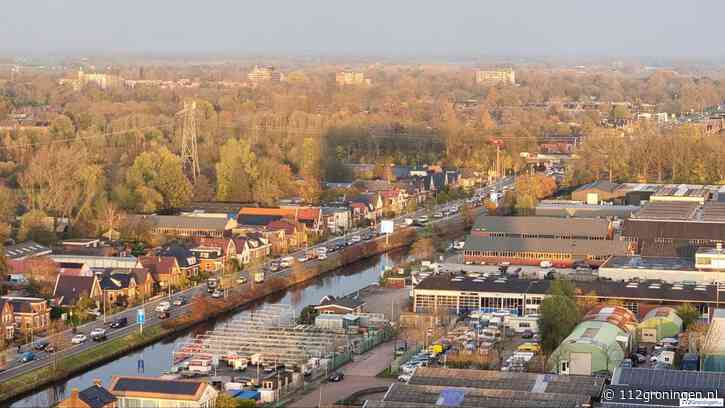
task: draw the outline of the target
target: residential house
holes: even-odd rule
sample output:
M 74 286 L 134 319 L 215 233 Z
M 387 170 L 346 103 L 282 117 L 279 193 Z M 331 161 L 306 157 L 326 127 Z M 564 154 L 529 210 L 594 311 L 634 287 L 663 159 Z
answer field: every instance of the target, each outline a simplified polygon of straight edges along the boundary
M 209 384 L 203 381 L 191 381 L 145 377 L 122 376 L 113 378 L 108 391 L 117 398 L 119 408 L 140 407 L 173 407 L 196 408 L 214 408 L 219 392 Z
M 143 216 L 145 221 L 150 223 L 152 232 L 158 234 L 171 237 L 182 238 L 207 237 L 214 238 L 222 238 L 238 225 L 236 220 L 228 218 L 226 214 L 193 213 L 191 214 L 174 216 L 170 215 L 155 215 Z
M 157 283 L 162 290 L 163 290 L 169 287 L 178 287 L 180 283 L 180 279 L 182 273 L 176 258 L 172 256 L 140 256 L 139 260 L 143 267 L 148 270 L 154 283 Z
M 407 202 L 405 192 L 397 188 L 393 188 L 395 189 L 385 190 L 380 192 L 380 195 L 383 200 L 383 206 L 386 211 L 398 214 L 402 213 L 404 210 Z
M 52 253 L 51 249 L 33 241 L 27 241 L 18 244 L 6 246 L 4 250 L 5 252 L 5 257 L 9 260 L 19 260 L 50 255 Z
M 361 203 L 367 206 L 367 213 L 366 218 L 372 222 L 374 222 L 383 217 L 384 202 L 382 196 L 378 193 L 364 193 L 351 198 L 350 201 L 351 205 L 357 203 Z
M 222 271 L 229 261 L 237 255 L 237 248 L 236 241 L 232 239 L 226 238 L 213 239 L 209 238 L 205 238 L 198 241 L 198 245 L 191 248 L 191 252 L 199 259 L 199 269 L 203 272 L 213 273 L 214 272 Z
M 341 314 L 341 315 L 357 313 L 362 313 L 366 303 L 359 298 L 351 296 L 339 297 L 329 295 L 322 298 L 320 304 L 314 307 L 321 314 Z
M 13 316 L 17 331 L 22 335 L 27 335 L 31 336 L 36 333 L 40 333 L 46 331 L 50 322 L 50 311 L 46 300 L 41 298 L 27 297 L 4 296 L 2 299 L 9 303 L 13 309 Z
M 7 301 L 3 299 L 0 299 L 0 327 L 1 333 L 0 333 L 6 342 L 10 341 L 14 338 L 15 330 L 15 324 L 14 319 L 13 308 L 11 304 Z
M 287 253 L 301 247 L 306 246 L 308 240 L 305 226 L 285 219 L 281 220 L 275 221 L 269 223 L 266 228 L 267 231 L 284 231 L 284 240 L 285 238 L 284 247 L 277 253 Z
M 352 216 L 350 208 L 340 207 L 323 207 L 322 209 L 323 224 L 327 231 L 333 234 L 344 233 L 352 228 Z
M 274 221 L 278 221 L 284 219 L 303 224 L 310 231 L 319 232 L 322 225 L 322 214 L 319 207 L 311 207 L 287 206 L 286 207 L 272 208 L 245 207 L 241 209 L 237 217 L 237 223 L 240 225 L 251 225 L 259 227 L 265 226 Z
M 183 246 L 174 244 L 164 248 L 160 252 L 160 256 L 170 256 L 176 258 L 177 263 L 180 270 L 187 278 L 192 278 L 198 275 L 199 271 L 199 260 L 191 250 Z
M 270 229 L 269 226 L 266 228 L 257 232 L 261 233 L 271 246 L 271 255 L 277 255 L 286 254 L 287 250 L 288 244 L 286 236 L 286 230 L 281 228 L 277 229 Z M 287 224 L 283 221 L 279 221 L 283 224 Z M 292 226 L 292 230 L 294 234 L 294 226 Z
M 53 298 L 58 306 L 65 307 L 73 307 L 82 296 L 87 296 L 96 302 L 96 304 L 100 304 L 102 297 L 102 289 L 98 277 L 93 274 L 89 276 L 58 274 L 53 293 Z
M 350 202 L 351 218 L 354 225 L 358 225 L 363 220 L 368 219 L 369 207 L 367 203 L 361 202 Z
M 250 261 L 262 260 L 271 254 L 271 245 L 264 235 L 258 232 L 251 232 L 246 234 L 246 236 L 240 238 L 245 239 L 245 245 L 249 252 L 249 257 Z
M 82 391 L 75 387 L 71 391 L 71 395 L 57 404 L 57 408 L 118 408 L 117 398 L 101 385 L 100 380 L 96 380 L 94 385 L 85 389 Z
M 103 300 L 107 306 L 113 305 L 126 306 L 137 298 L 138 292 L 137 285 L 134 273 L 128 270 L 106 270 L 98 273 L 97 275 L 103 294 Z

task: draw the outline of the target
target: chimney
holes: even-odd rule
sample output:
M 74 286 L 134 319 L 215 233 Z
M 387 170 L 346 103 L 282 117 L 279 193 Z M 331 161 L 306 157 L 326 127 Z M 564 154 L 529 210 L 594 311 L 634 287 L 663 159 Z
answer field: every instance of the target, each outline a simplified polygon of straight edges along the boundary
M 102 386 L 102 382 L 101 379 L 97 378 L 96 377 L 93 381 L 94 385 L 98 387 L 101 387 Z

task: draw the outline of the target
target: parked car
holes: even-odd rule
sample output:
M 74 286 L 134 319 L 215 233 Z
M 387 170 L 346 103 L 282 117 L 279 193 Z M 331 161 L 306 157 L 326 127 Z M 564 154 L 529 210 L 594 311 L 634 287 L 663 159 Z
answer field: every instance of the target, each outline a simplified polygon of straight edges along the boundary
M 334 373 L 328 377 L 328 381 L 333 382 L 339 382 L 343 380 L 344 378 L 344 374 L 341 372 L 336 372 L 338 373 Z
M 158 318 L 162 320 L 170 317 L 170 313 L 167 311 L 160 311 L 162 312 L 158 312 Z
M 127 317 L 122 317 L 115 319 L 110 325 L 110 327 L 115 329 L 119 328 L 124 327 L 128 324 L 128 320 Z
M 71 343 L 74 344 L 81 344 L 87 341 L 87 336 L 83 334 L 77 334 L 71 339 Z
M 101 341 L 106 339 L 106 330 L 102 328 L 95 328 L 90 332 L 90 336 L 92 340 L 97 341 Z
M 223 291 L 217 289 L 211 294 L 212 298 L 219 298 L 223 297 Z
M 403 374 L 399 376 L 398 377 L 398 381 L 404 382 L 408 382 L 412 377 L 412 375 L 410 374 Z
M 47 348 L 49 344 L 47 341 L 43 340 L 39 340 L 33 344 L 33 349 L 38 351 L 42 351 L 46 349 Z
M 327 259 L 327 255 L 324 253 L 319 255 L 318 254 L 318 259 L 321 260 L 323 260 Z
M 166 301 L 162 301 L 156 306 L 155 311 L 158 312 L 163 312 L 168 311 L 171 307 L 171 306 L 170 302 Z
M 174 299 L 172 304 L 175 306 L 181 306 L 187 303 L 186 300 L 186 298 L 182 296 L 181 296 Z
M 361 241 L 363 239 L 358 235 L 356 235 L 352 237 L 351 240 L 353 243 L 357 243 Z
M 533 331 L 529 330 L 525 330 L 522 334 L 521 337 L 524 339 L 533 339 L 534 335 Z
M 237 279 L 237 283 L 242 285 L 247 283 L 247 278 L 243 276 L 241 276 Z

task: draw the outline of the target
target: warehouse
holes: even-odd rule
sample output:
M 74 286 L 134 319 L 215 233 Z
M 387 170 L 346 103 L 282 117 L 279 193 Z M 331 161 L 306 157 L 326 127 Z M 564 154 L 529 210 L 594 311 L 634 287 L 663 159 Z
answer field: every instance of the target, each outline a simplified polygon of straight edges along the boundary
M 640 254 L 644 256 L 693 257 L 698 248 L 705 247 L 715 247 L 718 243 L 722 243 L 725 236 L 725 203 L 708 201 L 703 206 L 696 202 L 652 202 L 648 204 L 630 218 L 624 221 L 622 234 L 625 239 L 637 244 L 637 248 Z
M 706 371 L 725 372 L 725 309 L 716 309 L 713 314 L 712 320 L 708 329 L 704 344 L 701 348 L 702 362 L 702 370 Z
M 583 202 L 590 204 L 598 204 L 605 201 L 611 201 L 623 198 L 623 192 L 618 190 L 619 184 L 614 183 L 604 180 L 598 180 L 581 186 L 572 192 L 572 200 Z
M 574 201 L 558 200 L 545 200 L 538 203 L 535 209 L 536 216 L 541 217 L 545 216 L 550 217 L 573 218 L 617 218 L 626 219 L 641 209 L 641 207 L 632 205 L 594 205 L 582 203 Z
M 660 341 L 664 338 L 675 337 L 682 331 L 683 325 L 682 319 L 678 316 L 674 308 L 661 306 L 653 309 L 648 312 L 640 324 L 638 329 L 639 335 L 639 341 L 645 343 L 656 343 Z
M 477 218 L 470 234 L 475 236 L 497 238 L 530 238 L 563 239 L 604 240 L 611 238 L 611 227 L 609 221 L 602 219 L 589 219 L 585 218 L 565 219 L 558 217 L 518 216 L 490 216 L 484 215 Z
M 364 408 L 388 407 L 389 408 L 418 407 L 422 408 L 444 406 L 495 408 L 507 407 L 512 408 L 581 408 L 591 406 L 593 400 L 598 400 L 604 386 L 603 378 L 587 377 L 561 376 L 550 374 L 542 374 L 463 369 L 452 369 L 419 367 L 406 384 L 395 383 L 390 386 L 382 401 L 367 401 Z
M 506 262 L 523 265 L 538 265 L 543 261 L 548 261 L 558 267 L 571 267 L 574 262 L 582 261 L 592 265 L 601 265 L 609 256 L 616 255 L 622 256 L 627 254 L 627 242 L 616 240 L 575 239 L 531 238 L 498 238 L 470 235 L 466 240 L 463 251 L 464 261 L 475 263 L 497 263 Z
M 697 269 L 694 261 L 690 258 L 664 257 L 622 256 L 612 256 L 599 267 L 598 277 L 617 281 L 642 280 L 660 280 L 664 282 L 675 284 L 689 281 L 697 283 L 711 283 L 725 280 L 725 270 L 713 270 Z
M 611 373 L 631 351 L 633 334 L 636 320 L 632 312 L 624 308 L 615 306 L 603 306 L 589 313 L 584 319 L 550 356 L 548 363 L 549 367 L 560 374 L 569 375 L 590 375 L 602 373 Z
M 478 277 L 464 276 L 457 274 L 437 274 L 424 279 L 413 288 L 414 309 L 415 313 L 431 313 L 443 310 L 458 314 L 464 314 L 481 308 L 510 310 L 519 315 L 537 314 L 542 301 L 547 295 L 551 280 L 530 280 L 498 276 Z M 605 303 L 609 301 L 615 301 L 622 304 L 638 316 L 642 315 L 653 308 L 660 306 L 676 307 L 686 303 L 691 304 L 704 315 L 708 315 L 716 304 L 717 296 L 714 285 L 672 284 L 663 283 L 659 281 L 617 282 L 605 280 L 596 280 L 591 282 L 575 281 L 577 297 L 592 303 Z

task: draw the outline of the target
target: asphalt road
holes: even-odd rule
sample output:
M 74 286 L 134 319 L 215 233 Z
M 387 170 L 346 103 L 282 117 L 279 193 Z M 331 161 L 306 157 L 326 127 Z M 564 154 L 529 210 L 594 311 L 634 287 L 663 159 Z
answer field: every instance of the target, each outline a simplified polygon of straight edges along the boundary
M 206 284 L 202 284 L 174 293 L 170 296 L 162 296 L 154 298 L 142 305 L 130 308 L 112 315 L 106 316 L 105 323 L 103 317 L 77 327 L 75 334 L 70 329 L 56 335 L 65 337 L 62 341 L 54 341 L 57 343 L 70 345 L 64 349 L 56 352 L 55 358 L 59 360 L 67 356 L 71 356 L 93 348 L 102 346 L 103 342 L 97 342 L 90 339 L 90 332 L 96 328 L 105 328 L 107 332 L 107 341 L 124 335 L 130 332 L 139 330 L 137 315 L 139 309 L 145 309 L 145 326 L 153 325 L 160 322 L 156 308 L 161 301 L 170 301 L 182 297 L 186 299 L 186 304 L 179 306 L 172 306 L 169 311 L 171 319 L 190 312 L 190 306 L 189 302 L 195 295 L 207 293 Z M 45 352 L 32 350 L 32 344 L 21 347 L 21 352 L 32 351 L 35 355 L 35 360 L 24 363 L 19 362 L 20 355 L 8 362 L 0 374 L 0 382 L 34 369 L 49 366 L 52 362 L 51 355 Z M 368 227 L 352 231 L 342 236 L 338 236 L 308 248 L 301 249 L 289 255 L 296 259 L 314 249 L 352 240 L 354 236 L 364 237 L 368 233 L 373 233 L 374 239 L 386 239 L 374 233 L 376 227 Z M 464 205 L 464 201 L 455 201 L 430 209 L 421 209 L 412 214 L 407 214 L 394 218 L 396 229 L 407 218 L 417 218 L 427 214 L 430 223 L 435 223 L 451 219 L 459 214 L 452 214 L 446 217 L 437 218 L 432 215 L 445 208 Z M 116 329 L 109 328 L 110 323 L 121 317 L 126 317 L 129 325 Z M 508 177 L 495 184 L 496 190 L 500 191 L 503 187 L 513 185 L 513 177 Z M 89 339 L 83 343 L 71 345 L 71 338 L 76 334 L 85 334 Z M 271 276 L 288 272 L 288 268 L 272 273 L 266 272 Z M 42 340 L 51 341 L 47 338 L 35 338 L 35 343 Z M 490 188 L 480 189 L 478 193 L 488 192 Z M 242 289 L 247 283 L 234 289 Z M 306 262 L 319 262 L 317 259 Z M 363 240 L 359 243 L 367 242 Z

